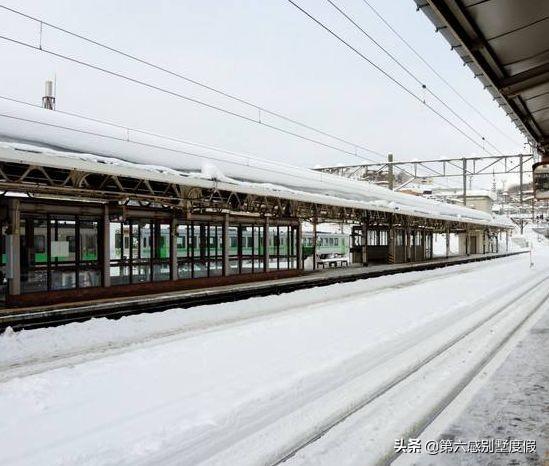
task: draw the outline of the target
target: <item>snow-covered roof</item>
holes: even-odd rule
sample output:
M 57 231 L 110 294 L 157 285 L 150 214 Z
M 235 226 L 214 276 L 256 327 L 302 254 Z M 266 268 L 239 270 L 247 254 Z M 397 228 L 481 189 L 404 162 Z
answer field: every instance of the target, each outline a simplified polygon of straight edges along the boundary
M 136 177 L 190 186 L 207 187 L 351 208 L 398 213 L 414 216 L 509 228 L 509 223 L 494 220 L 491 215 L 475 210 L 396 192 L 366 182 L 352 180 L 320 172 L 225 151 L 203 145 L 124 128 L 41 108 L 18 106 L 10 102 L 0 100 L 1 133 L 5 136 L 0 146 L 0 161 L 21 161 L 26 164 L 32 159 L 33 163 L 49 166 Z
M 493 192 L 489 190 L 477 189 L 466 190 L 466 195 L 468 198 L 479 197 L 486 197 L 490 198 L 495 201 L 496 200 L 496 196 Z M 450 190 L 447 188 L 438 190 L 433 193 L 440 196 L 444 196 L 463 197 L 463 190 L 456 189 L 454 190 Z

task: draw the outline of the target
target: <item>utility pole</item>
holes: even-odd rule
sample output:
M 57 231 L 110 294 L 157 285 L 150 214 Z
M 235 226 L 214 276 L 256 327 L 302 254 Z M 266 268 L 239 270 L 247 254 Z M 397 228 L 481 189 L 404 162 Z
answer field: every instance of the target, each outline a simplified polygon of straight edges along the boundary
M 463 171 L 462 175 L 463 181 L 463 205 L 466 206 L 467 204 L 467 174 L 466 176 L 467 170 L 467 159 L 463 157 Z
M 388 168 L 388 187 L 390 190 L 394 190 L 394 181 L 393 164 L 392 166 L 393 158 L 393 154 L 388 154 L 388 163 L 389 161 Z

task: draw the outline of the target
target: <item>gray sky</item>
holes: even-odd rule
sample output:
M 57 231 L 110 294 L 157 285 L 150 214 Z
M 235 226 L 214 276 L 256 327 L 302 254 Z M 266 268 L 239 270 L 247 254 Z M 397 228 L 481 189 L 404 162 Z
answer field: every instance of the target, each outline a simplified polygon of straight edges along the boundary
M 480 149 L 312 22 L 285 0 L 159 0 L 154 2 L 141 0 L 3 0 L 3 4 L 119 48 L 263 106 L 383 153 L 393 152 L 396 159 L 431 158 L 483 154 Z M 41 53 L 0 40 L 1 71 L 0 76 L 0 94 L 39 103 L 43 92 L 43 81 L 57 76 L 58 108 L 194 141 L 303 166 L 357 163 L 359 159 L 278 133 L 267 128 L 246 122 Z M 423 14 L 416 11 L 413 0 L 369 0 L 430 63 L 501 129 L 520 144 L 514 144 L 502 136 L 463 103 L 390 32 L 361 0 L 334 0 L 342 7 L 483 135 L 505 153 L 519 153 L 524 139 L 449 46 Z M 43 34 L 43 43 L 46 48 L 83 59 L 253 117 L 257 116 L 255 111 L 123 58 L 46 28 Z M 298 0 L 300 4 L 331 26 L 365 54 L 419 94 L 424 95 L 419 86 L 348 23 L 325 0 Z M 39 35 L 37 24 L 0 10 L 0 34 L 37 44 Z M 445 114 L 477 139 L 469 129 L 444 110 Z M 485 178 L 479 185 L 490 185 L 491 179 Z M 378 156 L 362 152 L 376 161 Z M 428 95 L 427 102 L 437 105 Z

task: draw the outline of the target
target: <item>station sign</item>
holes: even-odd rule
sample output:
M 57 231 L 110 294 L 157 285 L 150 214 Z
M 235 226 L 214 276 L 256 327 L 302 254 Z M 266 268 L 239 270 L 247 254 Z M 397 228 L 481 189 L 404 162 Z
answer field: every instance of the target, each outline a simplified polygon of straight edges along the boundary
M 549 199 L 549 160 L 545 161 L 539 162 L 533 165 L 533 181 L 534 195 L 536 199 Z

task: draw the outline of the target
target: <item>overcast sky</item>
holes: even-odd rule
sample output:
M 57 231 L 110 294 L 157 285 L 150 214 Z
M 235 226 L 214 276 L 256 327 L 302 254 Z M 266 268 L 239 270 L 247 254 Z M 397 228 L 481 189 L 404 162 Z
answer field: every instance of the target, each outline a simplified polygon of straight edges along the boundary
M 398 160 L 483 154 L 482 150 L 307 18 L 286 0 L 93 0 L 3 0 L 2 4 L 116 47 L 255 103 L 385 154 L 392 152 Z M 44 80 L 56 77 L 58 108 L 151 131 L 304 166 L 358 163 L 360 159 L 286 136 L 272 130 L 83 67 L 0 39 L 0 95 L 40 103 Z M 491 142 L 506 154 L 524 151 L 524 139 L 441 36 L 411 0 L 368 0 L 431 64 L 516 144 L 505 138 L 464 104 L 382 24 L 362 0 L 334 0 L 395 56 Z M 78 40 L 45 28 L 42 37 L 44 47 L 109 68 L 254 118 L 256 111 Z M 421 87 L 347 22 L 324 0 L 295 0 L 420 96 L 424 96 Z M 37 45 L 40 25 L 0 10 L 0 34 Z M 480 139 L 446 110 L 441 110 L 475 139 Z M 361 151 L 362 156 L 377 160 L 381 157 Z M 285 123 L 264 117 L 266 121 L 280 126 Z M 427 102 L 441 108 L 428 94 Z M 323 139 L 352 151 L 351 147 Z M 491 184 L 487 178 L 480 185 Z

